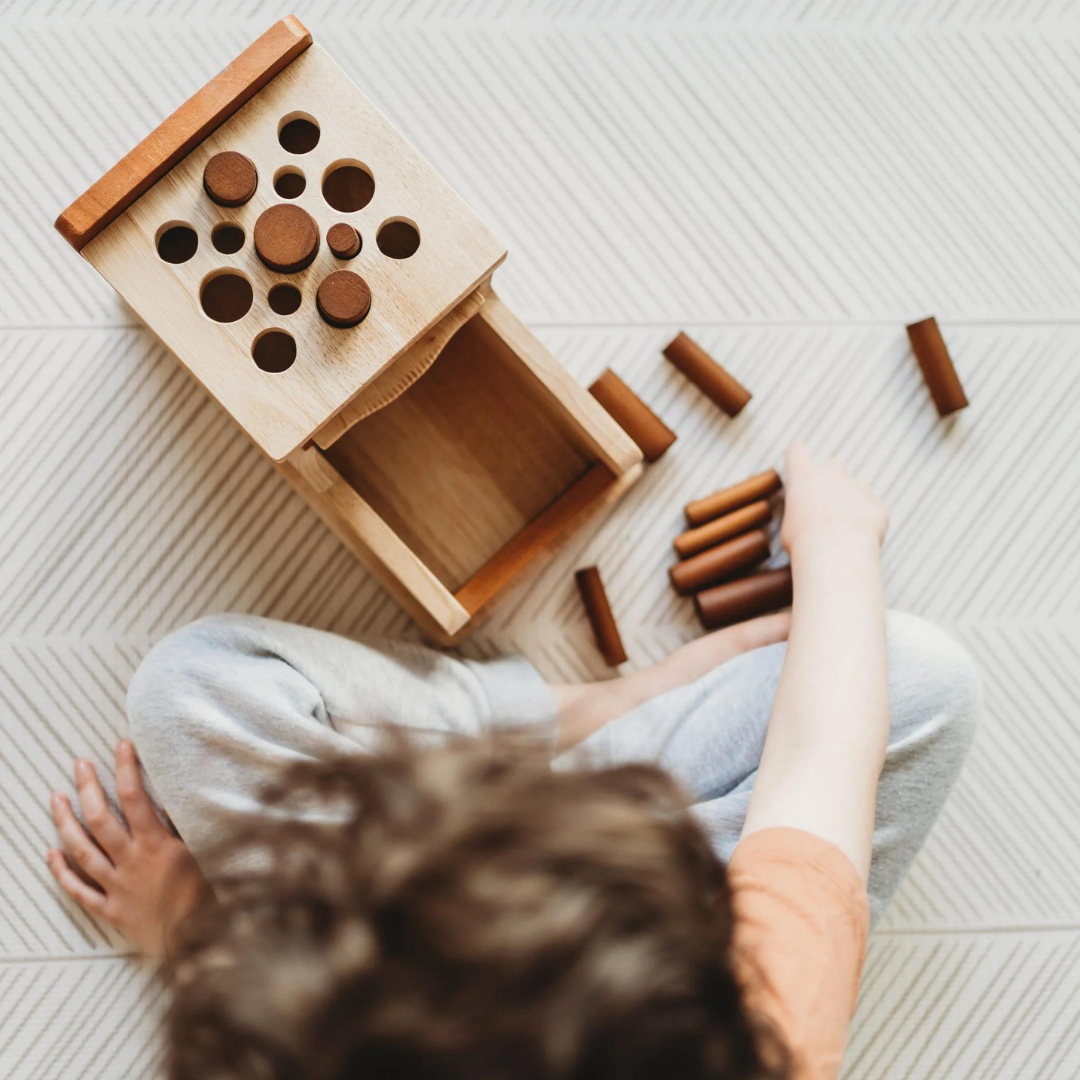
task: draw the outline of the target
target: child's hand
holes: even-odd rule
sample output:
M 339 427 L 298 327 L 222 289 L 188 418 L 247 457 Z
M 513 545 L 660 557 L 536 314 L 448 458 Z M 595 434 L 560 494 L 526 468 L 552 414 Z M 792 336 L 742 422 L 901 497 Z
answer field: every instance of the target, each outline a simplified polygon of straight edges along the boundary
M 832 544 L 853 537 L 870 538 L 879 546 L 883 543 L 889 520 L 888 509 L 863 482 L 853 477 L 835 460 L 816 461 L 808 447 L 802 443 L 795 443 L 788 449 L 786 457 L 786 497 L 781 539 L 788 552 L 811 547 L 821 538 Z
M 172 834 L 160 820 L 142 784 L 133 744 L 123 740 L 116 750 L 116 786 L 127 827 L 110 811 L 105 796 L 90 761 L 77 760 L 74 770 L 80 804 L 90 835 L 79 823 L 66 796 L 55 792 L 51 799 L 53 817 L 63 846 L 72 860 L 94 884 L 87 884 L 67 863 L 61 850 L 52 849 L 45 858 L 60 887 L 87 911 L 98 916 L 126 935 L 147 954 L 162 955 L 168 932 L 192 910 L 206 883 L 183 841 Z

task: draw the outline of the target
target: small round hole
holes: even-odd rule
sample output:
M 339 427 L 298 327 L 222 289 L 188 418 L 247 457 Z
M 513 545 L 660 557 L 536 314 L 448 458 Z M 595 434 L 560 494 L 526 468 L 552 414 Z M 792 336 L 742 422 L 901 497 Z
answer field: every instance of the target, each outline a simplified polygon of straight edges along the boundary
M 241 226 L 231 223 L 221 223 L 215 227 L 211 235 L 212 243 L 216 250 L 225 254 L 233 254 L 241 250 L 245 241 L 245 233 Z
M 166 262 L 177 264 L 185 262 L 192 258 L 198 248 L 198 236 L 194 229 L 185 224 L 172 224 L 164 226 L 159 232 L 156 243 L 159 256 Z
M 370 202 L 374 194 L 375 182 L 368 168 L 357 161 L 345 160 L 332 164 L 324 176 L 322 190 L 324 198 L 329 205 L 339 212 L 350 213 L 360 210 Z
M 200 291 L 200 303 L 206 315 L 216 322 L 227 323 L 239 320 L 250 310 L 253 299 L 252 286 L 244 276 L 234 271 L 222 271 L 205 280 Z
M 297 198 L 306 189 L 306 179 L 303 173 L 294 167 L 283 167 L 276 172 L 274 178 L 274 189 L 282 198 L 291 199 Z
M 289 315 L 298 310 L 301 304 L 301 292 L 294 284 L 280 283 L 271 288 L 268 295 L 268 304 L 274 312 L 281 315 Z
M 420 235 L 414 223 L 404 218 L 387 220 L 379 229 L 375 240 L 381 252 L 391 258 L 399 260 L 410 258 L 418 249 L 420 244 Z
M 316 147 L 320 138 L 320 128 L 314 117 L 304 113 L 290 113 L 280 121 L 278 135 L 280 145 L 289 153 L 300 155 L 308 153 Z
M 280 373 L 292 366 L 296 356 L 296 344 L 294 338 L 284 330 L 271 329 L 262 332 L 255 339 L 252 346 L 252 356 L 257 366 L 265 372 Z

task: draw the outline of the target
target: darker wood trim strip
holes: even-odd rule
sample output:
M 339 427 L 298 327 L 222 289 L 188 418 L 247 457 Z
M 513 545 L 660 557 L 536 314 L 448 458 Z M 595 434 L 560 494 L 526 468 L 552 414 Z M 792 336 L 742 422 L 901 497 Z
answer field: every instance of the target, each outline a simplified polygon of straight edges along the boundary
M 295 16 L 290 15 L 276 23 L 180 107 L 57 217 L 55 227 L 76 250 L 81 250 L 187 154 L 244 105 L 312 43 L 312 35 Z

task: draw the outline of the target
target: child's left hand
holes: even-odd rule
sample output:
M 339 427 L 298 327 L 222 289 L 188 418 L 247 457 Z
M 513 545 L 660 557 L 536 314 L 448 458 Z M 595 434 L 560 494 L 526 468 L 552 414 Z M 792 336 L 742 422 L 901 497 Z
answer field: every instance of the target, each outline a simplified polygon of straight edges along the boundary
M 86 829 L 79 823 L 65 794 L 53 793 L 51 800 L 52 815 L 61 841 L 70 858 L 94 884 L 89 884 L 68 865 L 62 850 L 48 850 L 47 862 L 60 887 L 87 911 L 106 920 L 148 954 L 162 956 L 169 932 L 194 908 L 207 884 L 183 841 L 171 833 L 161 821 L 142 783 L 133 744 L 122 740 L 116 750 L 116 787 L 127 826 L 111 812 L 91 762 L 81 759 L 74 764 L 75 781 Z

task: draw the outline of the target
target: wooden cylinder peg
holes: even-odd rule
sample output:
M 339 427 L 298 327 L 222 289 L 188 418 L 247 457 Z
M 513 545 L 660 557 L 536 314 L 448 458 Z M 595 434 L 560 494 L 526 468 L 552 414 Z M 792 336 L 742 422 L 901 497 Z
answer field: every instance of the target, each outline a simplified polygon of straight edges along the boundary
M 348 328 L 358 325 L 369 313 L 371 301 L 371 292 L 366 282 L 361 276 L 350 271 L 340 270 L 330 274 L 320 284 L 316 293 L 316 307 L 323 320 L 335 327 Z
M 680 534 L 674 541 L 674 549 L 681 558 L 686 558 L 756 527 L 761 526 L 768 522 L 771 516 L 771 510 L 767 500 L 759 500 L 703 525 Z
M 249 201 L 254 194 L 257 186 L 257 172 L 255 164 L 246 156 L 234 151 L 224 151 L 211 156 L 204 169 L 203 180 L 204 190 L 213 202 L 226 207 L 237 207 Z
M 589 567 L 577 571 L 575 576 L 577 585 L 599 649 L 604 659 L 609 666 L 615 667 L 625 662 L 627 657 L 611 608 L 597 568 Z
M 663 349 L 664 356 L 719 407 L 731 417 L 735 417 L 751 399 L 751 394 L 731 375 L 706 352 L 682 331 Z
M 685 595 L 715 584 L 765 560 L 769 554 L 769 535 L 764 529 L 756 529 L 677 563 L 669 568 L 669 574 L 672 584 L 678 593 Z
M 944 417 L 964 408 L 969 404 L 935 318 L 930 317 L 906 327 L 911 345 L 939 415 Z
M 739 483 L 718 491 L 710 495 L 686 505 L 685 512 L 688 523 L 692 526 L 698 526 L 754 501 L 768 498 L 781 489 L 781 480 L 776 470 L 769 470 Z
M 310 265 L 319 250 L 320 235 L 318 225 L 313 217 L 298 205 L 282 203 L 272 206 L 260 214 L 254 226 L 254 244 L 258 257 L 269 269 L 282 273 L 296 273 Z
M 327 244 L 332 254 L 337 258 L 343 260 L 349 260 L 355 257 L 361 251 L 361 237 L 354 227 L 346 223 L 338 222 L 329 228 L 326 235 Z
M 792 577 L 790 567 L 784 567 L 717 585 L 698 593 L 695 598 L 695 605 L 699 619 L 706 629 L 714 629 L 774 611 L 790 605 L 792 601 Z
M 589 391 L 638 446 L 648 462 L 655 462 L 676 440 L 676 436 L 622 380 L 609 368 L 589 387 Z

